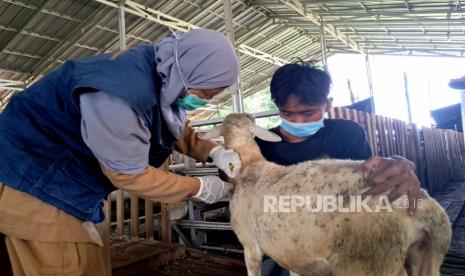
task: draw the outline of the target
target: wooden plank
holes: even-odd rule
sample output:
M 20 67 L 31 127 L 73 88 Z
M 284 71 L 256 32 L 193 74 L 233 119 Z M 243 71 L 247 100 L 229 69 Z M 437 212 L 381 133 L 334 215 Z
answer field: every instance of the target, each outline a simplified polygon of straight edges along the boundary
M 424 172 L 426 169 L 426 165 L 424 157 L 424 148 L 422 144 L 420 133 L 416 126 L 413 123 L 412 128 L 412 141 L 413 145 L 412 146 L 413 156 L 412 158 L 416 161 L 414 161 L 417 167 L 417 171 L 420 175 L 420 181 L 425 181 L 425 176 Z
M 245 268 L 245 264 L 244 261 L 230 258 L 226 258 L 224 257 L 211 255 L 206 253 L 207 252 L 202 251 L 192 248 L 187 248 L 187 254 L 193 257 L 204 259 L 208 261 L 209 263 L 213 263 L 220 264 L 220 265 L 232 268 Z
M 394 139 L 394 146 L 395 152 L 394 154 L 401 156 L 402 156 L 402 142 L 400 137 L 399 120 L 392 120 L 392 127 Z
M 392 134 L 390 133 L 389 124 L 390 119 L 385 117 L 383 117 L 383 125 L 386 131 L 386 142 L 388 150 L 388 156 L 392 156 L 393 154 L 391 138 L 392 138 Z
M 351 109 L 347 109 L 349 114 L 350 114 L 350 119 L 355 122 L 359 124 L 360 125 L 362 125 L 359 120 L 357 114 L 357 110 Z
M 392 119 L 391 121 L 391 125 L 393 140 L 393 151 L 395 155 L 401 155 L 400 152 L 400 143 L 397 141 L 400 140 L 399 135 L 397 128 L 397 120 Z
M 247 276 L 247 271 L 243 261 L 203 252 L 195 249 L 187 248 L 186 257 L 181 259 L 178 259 L 167 265 L 159 268 L 159 269 L 152 273 L 152 275 L 169 276 L 184 276 L 188 275 L 207 276 L 211 275 L 232 276 Z
M 411 153 L 414 151 L 415 151 L 415 144 L 413 140 L 414 138 L 413 129 L 409 129 L 409 125 L 408 124 L 404 124 L 405 142 L 405 155 L 407 158 L 408 159 L 414 162 L 417 166 L 418 168 L 418 162 L 416 159 L 414 154 Z M 420 140 L 421 139 L 421 135 L 418 135 L 418 139 Z
M 433 193 L 434 187 L 434 181 L 431 170 L 433 165 L 432 162 L 431 152 L 431 148 L 429 144 L 429 138 L 430 136 L 427 128 L 422 128 L 423 143 L 425 152 L 426 172 L 426 177 L 428 185 L 428 190 Z
M 435 136 L 434 132 L 430 129 L 426 128 L 422 128 L 424 136 L 424 144 L 426 156 L 426 169 L 428 174 L 429 186 L 432 192 L 437 191 L 438 179 L 438 174 L 436 173 L 437 159 L 435 144 Z
M 161 240 L 167 242 L 171 242 L 171 235 L 172 233 L 171 228 L 170 215 L 170 211 L 169 204 L 166 204 L 162 203 L 161 206 L 161 220 L 160 224 L 161 228 Z M 161 169 L 168 171 L 169 169 L 169 165 L 170 161 L 168 160 L 166 161 L 165 161 L 161 167 Z
M 196 258 L 190 256 L 185 258 L 173 261 L 172 263 L 162 267 L 156 271 L 154 275 L 161 276 L 185 276 L 189 275 L 194 276 L 215 276 L 219 275 L 224 276 L 247 276 L 247 272 L 245 268 L 239 269 L 234 269 L 210 262 L 206 259 Z
M 383 125 L 383 121 L 382 117 L 378 116 L 376 116 L 376 127 L 378 132 L 379 146 L 380 152 L 380 156 L 382 156 L 384 157 L 388 155 L 387 151 L 386 142 L 386 138 L 385 129 Z
M 137 196 L 131 195 L 130 198 L 130 211 L 131 219 L 130 232 L 130 236 L 135 237 L 139 236 L 139 199 Z
M 333 106 L 330 110 L 330 111 L 328 115 L 329 118 L 334 119 L 336 118 L 335 109 Z
M 122 190 L 118 190 L 114 193 L 116 193 L 116 218 L 117 222 L 116 229 L 116 233 L 120 235 L 123 235 L 124 227 L 124 193 Z
M 365 118 L 366 128 L 366 133 L 368 141 L 370 145 L 371 150 L 373 155 L 376 155 L 376 143 L 375 138 L 373 132 L 373 127 L 371 121 L 371 114 L 367 113 L 364 114 Z
M 447 131 L 447 135 L 449 143 L 448 151 L 449 151 L 451 159 L 452 171 L 452 177 L 455 176 L 455 172 L 458 172 L 460 169 L 459 153 L 457 149 L 458 149 L 456 138 L 453 131 Z
M 398 125 L 397 120 L 392 120 L 392 128 L 393 132 L 394 150 L 394 154 L 397 155 L 401 155 L 400 146 L 401 145 L 399 139 L 400 141 L 399 134 Z
M 402 156 L 407 157 L 407 142 L 408 144 L 407 137 L 407 127 L 405 123 L 403 122 L 399 122 L 399 128 L 401 140 L 401 148 Z
M 185 257 L 186 253 L 185 247 L 177 244 L 167 243 L 151 240 L 131 240 L 121 239 L 116 241 L 112 241 L 111 251 L 112 253 L 112 271 L 114 276 L 123 275 L 138 275 L 146 271 L 154 271 L 162 265 L 180 258 Z
M 334 112 L 334 118 L 336 119 L 340 119 L 339 112 L 339 108 L 337 107 L 335 107 L 333 108 Z
M 384 129 L 385 137 L 386 155 L 387 156 L 391 156 L 392 154 L 391 144 L 390 139 L 391 136 L 389 132 L 388 123 L 388 118 L 384 117 L 382 117 L 382 126 Z
M 161 206 L 161 240 L 165 242 L 171 242 L 171 235 L 172 233 L 171 228 L 170 215 L 169 208 L 169 204 L 166 204 L 162 203 Z
M 440 190 L 443 185 L 446 184 L 442 181 L 448 181 L 447 176 L 447 169 L 445 166 L 446 160 L 444 146 L 445 143 L 442 134 L 442 130 L 436 129 L 432 129 L 435 134 L 435 144 L 434 142 L 436 157 L 436 162 L 437 166 L 435 166 L 435 169 L 437 177 L 437 181 L 436 186 L 437 190 Z
M 353 120 L 352 115 L 352 114 L 349 109 L 345 108 L 342 108 L 343 113 L 344 115 L 344 119 L 349 120 Z
M 145 202 L 145 223 L 146 239 L 153 239 L 154 233 L 154 228 L 153 209 L 153 202 L 150 200 L 146 199 Z
M 461 134 L 462 133 L 453 132 L 453 134 L 456 146 L 454 149 L 457 154 L 457 166 L 459 169 L 464 167 L 464 157 L 462 149 L 461 151 L 461 146 L 460 139 L 462 139 Z
M 346 115 L 343 108 L 341 107 L 336 108 L 339 110 L 339 118 L 342 119 L 346 119 Z
M 376 115 L 372 113 L 370 116 L 369 116 L 372 128 L 373 142 L 374 143 L 373 146 L 374 148 L 373 155 L 377 156 L 381 156 L 380 145 L 380 135 L 378 129 Z
M 355 110 L 354 113 L 355 111 L 356 121 L 364 130 L 366 134 L 367 132 L 367 126 L 365 114 L 362 112 Z
M 464 137 L 463 133 L 455 133 L 456 137 L 457 135 L 457 140 L 460 154 L 461 158 L 461 168 L 464 168 L 465 166 L 465 154 L 464 141 Z

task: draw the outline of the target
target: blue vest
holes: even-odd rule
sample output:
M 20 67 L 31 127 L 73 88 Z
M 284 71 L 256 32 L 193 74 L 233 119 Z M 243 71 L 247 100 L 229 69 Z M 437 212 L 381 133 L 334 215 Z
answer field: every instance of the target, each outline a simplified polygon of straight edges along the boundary
M 153 45 L 142 45 L 127 51 L 113 60 L 110 53 L 84 59 L 67 61 L 63 65 L 20 93 L 14 96 L 0 116 L 0 182 L 10 187 L 30 194 L 84 221 L 100 222 L 105 218 L 102 209 L 104 198 L 115 189 L 101 171 L 97 160 L 82 139 L 80 128 L 81 116 L 79 106 L 79 94 L 98 90 L 119 97 L 128 103 L 146 123 L 151 132 L 151 145 L 149 155 L 150 165 L 159 167 L 171 152 L 171 146 L 175 141 L 162 118 L 158 104 L 161 81 L 156 71 Z

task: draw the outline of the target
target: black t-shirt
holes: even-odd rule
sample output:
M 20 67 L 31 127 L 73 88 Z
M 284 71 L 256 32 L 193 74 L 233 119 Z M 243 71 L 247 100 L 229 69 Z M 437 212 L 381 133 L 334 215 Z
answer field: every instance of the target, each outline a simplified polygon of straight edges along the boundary
M 256 141 L 260 148 L 262 153 L 267 160 L 283 165 L 289 165 L 299 163 L 305 161 L 323 158 L 365 160 L 371 157 L 372 153 L 363 128 L 353 121 L 337 119 L 324 119 L 324 127 L 304 141 L 297 143 L 291 143 L 284 140 L 280 142 L 268 142 L 256 138 Z M 282 137 L 279 131 L 279 126 L 269 130 Z

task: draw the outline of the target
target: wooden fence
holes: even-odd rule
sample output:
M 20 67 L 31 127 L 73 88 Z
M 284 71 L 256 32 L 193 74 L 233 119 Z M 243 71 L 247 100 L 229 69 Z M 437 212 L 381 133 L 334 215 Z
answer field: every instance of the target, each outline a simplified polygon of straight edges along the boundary
M 147 239 L 152 239 L 156 238 L 163 241 L 171 242 L 171 229 L 169 209 L 169 204 L 157 203 L 150 200 L 138 198 L 137 196 L 131 195 L 121 190 L 117 190 L 110 195 L 104 206 L 107 226 L 109 233 L 114 233 L 118 235 L 127 235 L 133 237 L 143 236 Z M 161 169 L 167 170 L 168 166 L 171 161 L 171 157 L 162 165 Z M 155 224 L 155 218 L 158 218 L 157 224 Z M 141 221 L 143 227 L 141 230 Z M 141 216 L 141 211 L 144 214 Z
M 423 128 L 419 129 L 413 124 L 408 124 L 403 121 L 349 109 L 336 107 L 330 112 L 329 117 L 355 121 L 365 130 L 373 155 L 385 157 L 395 155 L 403 156 L 416 164 L 418 176 L 423 186 L 431 192 L 437 191 L 450 180 L 459 169 L 465 167 L 464 134 L 449 130 Z M 166 241 L 171 241 L 171 230 L 169 208 L 167 204 L 154 203 L 148 200 L 143 200 L 131 195 L 126 195 L 121 191 L 115 191 L 113 204 L 106 203 L 106 212 L 108 228 L 119 234 L 134 236 L 143 236 L 148 239 L 156 238 Z M 162 168 L 168 170 L 168 165 L 184 163 L 185 168 L 195 168 L 195 162 L 188 158 L 183 158 L 175 154 L 166 161 Z
M 329 117 L 355 121 L 364 128 L 368 140 L 370 144 L 373 155 L 386 157 L 394 155 L 403 156 L 415 163 L 417 170 L 417 174 L 424 188 L 431 192 L 435 192 L 441 189 L 443 185 L 447 184 L 449 181 L 459 169 L 465 167 L 465 151 L 463 134 L 452 130 L 424 128 L 418 129 L 415 124 L 409 124 L 403 121 L 377 115 L 339 107 L 336 107 L 330 112 Z

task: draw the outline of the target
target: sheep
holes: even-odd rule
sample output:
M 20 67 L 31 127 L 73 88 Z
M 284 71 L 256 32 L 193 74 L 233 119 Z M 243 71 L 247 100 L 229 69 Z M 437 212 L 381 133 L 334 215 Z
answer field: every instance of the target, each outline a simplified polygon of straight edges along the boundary
M 439 275 L 439 269 L 449 245 L 452 231 L 447 215 L 437 202 L 422 190 L 417 210 L 414 216 L 409 216 L 400 203 L 406 201 L 405 195 L 392 203 L 391 210 L 382 209 L 378 212 L 369 212 L 364 209 L 360 212 L 311 212 L 296 204 L 294 212 L 276 212 L 276 210 L 265 210 L 267 199 L 292 195 L 329 195 L 342 197 L 344 206 L 348 207 L 350 195 L 360 195 L 369 189 L 369 182 L 362 177 L 361 161 L 341 160 L 330 159 L 304 162 L 290 166 L 282 166 L 265 160 L 254 140 L 254 136 L 269 141 L 280 141 L 279 136 L 255 125 L 254 119 L 248 114 L 230 114 L 224 120 L 223 124 L 203 135 L 202 139 L 208 139 L 224 136 L 224 147 L 237 151 L 243 163 L 239 176 L 229 180 L 236 185 L 230 203 L 231 225 L 244 249 L 244 256 L 249 276 L 261 274 L 262 255 L 267 255 L 283 267 L 295 273 L 303 275 L 332 275 L 336 276 L 357 275 L 418 275 L 422 276 Z M 368 206 L 375 208 L 388 193 L 368 199 Z M 311 206 L 315 207 L 314 201 Z

